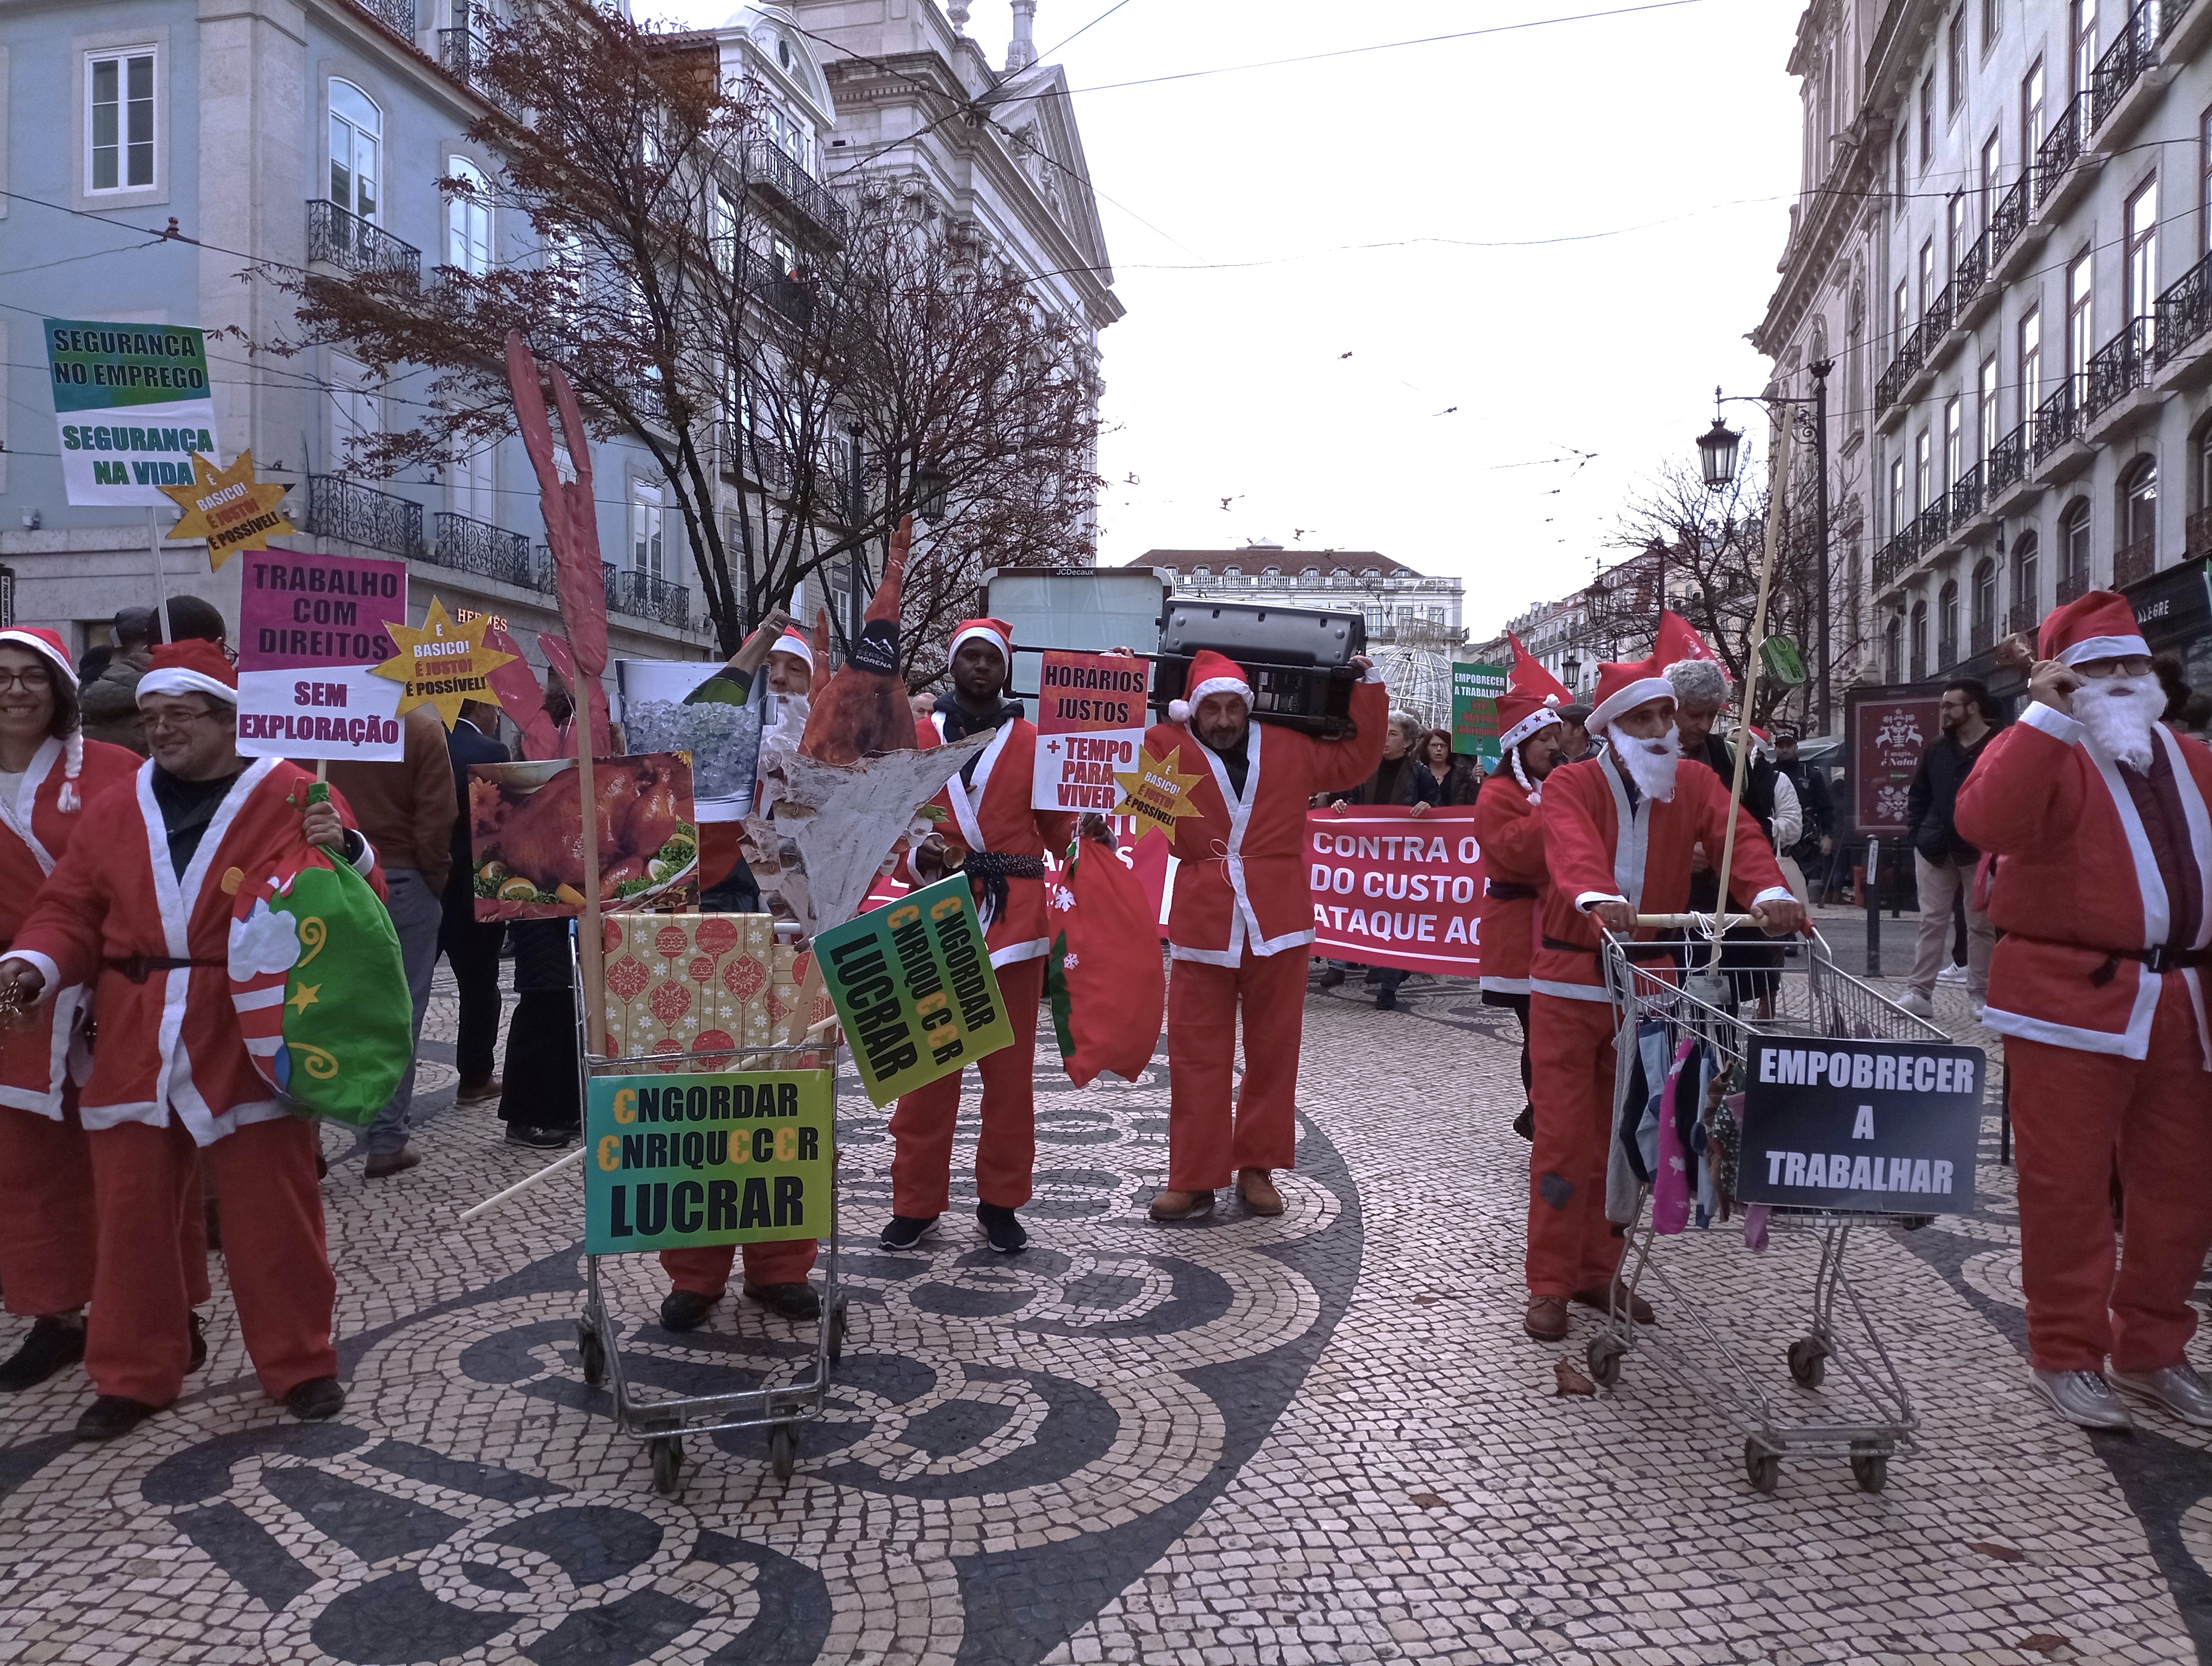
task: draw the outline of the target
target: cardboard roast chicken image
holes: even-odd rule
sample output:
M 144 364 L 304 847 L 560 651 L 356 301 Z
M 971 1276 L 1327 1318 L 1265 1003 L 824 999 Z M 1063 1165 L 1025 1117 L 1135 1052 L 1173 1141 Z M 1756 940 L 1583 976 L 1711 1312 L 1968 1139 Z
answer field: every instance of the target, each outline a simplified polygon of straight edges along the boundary
M 586 856 L 579 775 L 574 759 L 471 765 L 468 803 L 477 915 L 480 921 L 575 916 L 583 908 Z M 594 793 L 602 904 L 609 909 L 687 911 L 696 908 L 698 860 L 690 757 L 684 751 L 594 759 Z

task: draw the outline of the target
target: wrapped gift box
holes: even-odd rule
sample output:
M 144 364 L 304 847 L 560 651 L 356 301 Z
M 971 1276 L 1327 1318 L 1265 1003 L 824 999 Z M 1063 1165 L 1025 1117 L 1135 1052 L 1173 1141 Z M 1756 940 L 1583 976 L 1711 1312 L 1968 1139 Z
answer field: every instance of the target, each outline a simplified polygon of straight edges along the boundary
M 769 915 L 613 915 L 605 920 L 605 1007 L 609 1054 L 617 1057 L 647 1057 L 727 1046 L 732 1049 L 768 1046 L 778 1037 L 775 1012 L 778 964 L 787 979 L 794 952 L 778 948 Z

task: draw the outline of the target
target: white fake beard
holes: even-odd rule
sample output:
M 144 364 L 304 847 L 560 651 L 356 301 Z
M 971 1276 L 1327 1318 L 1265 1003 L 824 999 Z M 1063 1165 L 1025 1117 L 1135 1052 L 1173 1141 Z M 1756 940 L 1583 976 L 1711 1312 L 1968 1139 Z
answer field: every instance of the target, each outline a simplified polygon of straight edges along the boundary
M 2086 679 L 2072 696 L 2073 714 L 2087 728 L 2092 745 L 2105 756 L 2141 771 L 2148 771 L 2154 757 L 2154 728 L 2164 712 L 2168 696 L 2155 678 Z
M 1639 791 L 1655 800 L 1669 801 L 1674 795 L 1678 766 L 1682 757 L 1678 728 L 1671 726 L 1664 736 L 1655 739 L 1637 738 L 1615 730 L 1610 733 L 1611 745 Z

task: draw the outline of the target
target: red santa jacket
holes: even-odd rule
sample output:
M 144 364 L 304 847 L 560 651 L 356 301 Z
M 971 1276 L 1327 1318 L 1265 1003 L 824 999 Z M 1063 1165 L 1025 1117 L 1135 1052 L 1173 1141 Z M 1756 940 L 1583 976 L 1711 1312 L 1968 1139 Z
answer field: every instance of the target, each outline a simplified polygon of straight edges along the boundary
M 1528 994 L 1538 926 L 1540 895 L 1547 879 L 1540 795 L 1523 789 L 1508 765 L 1483 782 L 1475 800 L 1474 828 L 1480 851 L 1485 888 L 1479 907 L 1480 988 L 1488 993 Z
M 1037 730 L 1029 720 L 1018 719 L 1001 725 L 975 763 L 972 787 L 954 775 L 934 800 L 952 819 L 940 829 L 950 847 L 1039 857 L 1064 851 L 1074 833 L 1077 818 L 1073 812 L 1032 809 L 1031 800 Z M 1044 955 L 1048 948 L 1044 880 L 1008 878 L 1006 909 L 990 922 L 986 935 L 994 968 Z M 918 726 L 917 740 L 923 751 L 944 745 L 944 714 L 935 714 L 928 723 Z
M 1585 910 L 1600 901 L 1628 901 L 1641 913 L 1682 912 L 1689 895 L 1692 846 L 1701 842 L 1717 869 L 1727 833 L 1729 788 L 1709 766 L 1686 759 L 1679 764 L 1674 797 L 1662 802 L 1641 795 L 1632 811 L 1619 767 L 1607 754 L 1555 769 L 1544 781 L 1541 818 L 1549 881 L 1541 901 L 1541 938 L 1533 959 L 1532 991 L 1571 999 L 1607 1001 L 1597 922 Z M 1740 906 L 1792 897 L 1756 819 L 1739 806 L 1729 890 Z M 1641 940 L 1656 934 L 1647 929 L 1637 933 Z
M 1350 715 L 1358 733 L 1346 739 L 1325 741 L 1287 727 L 1255 721 L 1248 727 L 1248 763 L 1243 795 L 1237 797 L 1219 757 L 1182 724 L 1157 724 L 1146 733 L 1144 750 L 1158 759 L 1179 751 L 1178 773 L 1200 775 L 1189 795 L 1200 813 L 1175 818 L 1170 853 L 1177 859 L 1168 924 L 1171 958 L 1237 966 L 1246 950 L 1262 957 L 1312 942 L 1315 915 L 1305 849 L 1309 800 L 1317 793 L 1348 791 L 1374 775 L 1385 739 L 1389 692 L 1372 673 L 1351 690 Z
M 2134 800 L 2112 763 L 2092 749 L 2078 721 L 2037 702 L 1986 746 L 1959 792 L 1954 820 L 1962 838 L 1998 856 L 1990 915 L 2002 934 L 1991 962 L 1984 1023 L 2000 1033 L 2136 1060 L 2144 1059 L 2162 982 L 2138 961 L 2112 957 L 2166 944 L 2172 924 L 2168 897 Z M 2203 950 L 2212 940 L 2212 751 L 2160 725 L 2154 731 L 2171 769 L 2191 836 L 2179 860 L 2196 864 L 2204 903 L 2192 945 Z M 2203 1042 L 2206 1012 L 2200 972 L 2193 969 L 2176 974 L 2186 980 Z
M 311 774 L 273 757 L 255 761 L 237 778 L 211 819 L 183 876 L 174 871 L 148 763 L 128 781 L 88 802 L 82 813 L 101 836 L 76 839 L 53 871 L 9 952 L 40 968 L 52 990 L 93 982 L 100 1031 L 79 1110 L 85 1128 L 96 1130 L 132 1122 L 166 1127 L 173 1106 L 198 1145 L 207 1145 L 240 1127 L 287 1114 L 248 1055 L 233 1003 L 228 963 L 234 897 L 239 883 L 297 846 Z M 153 971 L 134 982 L 118 964 L 137 958 L 194 961 L 191 968 Z M 335 790 L 331 800 L 349 827 L 353 816 Z M 374 852 L 364 848 L 360 866 L 372 869 Z
M 0 946 L 5 946 L 21 928 L 43 885 L 76 833 L 92 819 L 85 809 L 64 813 L 57 806 L 64 778 L 64 743 L 48 739 L 37 751 L 26 770 L 16 801 L 0 800 Z M 27 1016 L 26 1029 L 0 1032 L 0 1104 L 60 1119 L 65 1084 L 73 1076 L 81 1081 L 89 1061 L 82 1042 L 90 1006 L 88 988 L 76 986 L 58 991 L 54 1000 Z M 122 746 L 86 740 L 77 789 L 82 805 L 88 806 L 106 790 L 127 781 L 141 762 L 136 753 Z

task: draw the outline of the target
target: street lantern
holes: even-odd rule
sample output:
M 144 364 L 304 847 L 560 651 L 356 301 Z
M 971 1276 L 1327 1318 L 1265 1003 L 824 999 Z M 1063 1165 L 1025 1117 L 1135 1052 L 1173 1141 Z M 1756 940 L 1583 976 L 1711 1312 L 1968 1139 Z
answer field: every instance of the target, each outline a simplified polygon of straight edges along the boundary
M 1714 490 L 1731 482 L 1735 471 L 1741 434 L 1728 428 L 1717 413 L 1712 427 L 1697 441 L 1706 489 Z
M 941 519 L 945 510 L 949 483 L 948 477 L 934 463 L 924 462 L 917 471 L 915 478 L 915 506 L 923 519 L 933 521 Z

